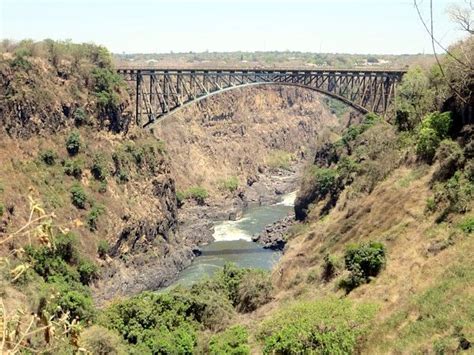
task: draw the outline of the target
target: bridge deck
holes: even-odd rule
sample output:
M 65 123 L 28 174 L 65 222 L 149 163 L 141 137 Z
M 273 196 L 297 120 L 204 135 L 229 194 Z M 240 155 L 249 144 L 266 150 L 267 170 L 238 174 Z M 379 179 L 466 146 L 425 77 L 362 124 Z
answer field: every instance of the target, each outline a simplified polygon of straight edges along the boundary
M 291 68 L 201 68 L 169 68 L 147 67 L 122 67 L 117 69 L 118 73 L 129 74 L 139 73 L 143 74 L 164 73 L 194 74 L 195 73 L 254 73 L 258 74 L 279 73 L 290 73 L 313 74 L 338 73 L 343 74 L 348 74 L 355 73 L 360 74 L 377 73 L 375 74 L 387 73 L 399 75 L 406 73 L 406 70 L 402 69 L 386 69 L 378 68 L 374 69 L 364 68 L 341 69 L 331 68 L 305 69 Z

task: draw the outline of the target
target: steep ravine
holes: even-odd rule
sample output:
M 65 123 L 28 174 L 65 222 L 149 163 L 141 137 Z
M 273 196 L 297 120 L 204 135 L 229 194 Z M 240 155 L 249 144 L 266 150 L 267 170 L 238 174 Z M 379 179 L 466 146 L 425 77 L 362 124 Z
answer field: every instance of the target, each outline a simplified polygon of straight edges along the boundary
M 206 100 L 166 119 L 154 128 L 154 135 L 164 141 L 174 184 L 158 184 L 155 193 L 165 214 L 164 220 L 155 220 L 150 216 L 129 226 L 122 231 L 113 249 L 112 258 L 106 262 L 104 276 L 96 285 L 95 296 L 99 302 L 122 295 L 130 295 L 144 290 L 155 289 L 169 285 L 181 270 L 189 266 L 198 251 L 199 246 L 211 242 L 215 221 L 237 218 L 248 204 L 271 204 L 277 202 L 281 195 L 295 190 L 298 185 L 298 174 L 304 164 L 307 152 L 317 144 L 318 139 L 328 139 L 331 135 L 330 128 L 338 127 L 338 121 L 321 102 L 318 95 L 300 89 L 290 88 L 255 88 L 247 90 L 239 90 Z M 210 194 L 203 205 L 187 199 L 179 209 L 175 196 L 178 189 L 182 190 L 195 185 L 203 186 Z M 293 156 L 284 170 L 269 163 L 272 152 L 283 153 Z M 220 189 L 220 182 L 231 176 L 237 176 L 239 183 L 237 190 L 231 192 Z

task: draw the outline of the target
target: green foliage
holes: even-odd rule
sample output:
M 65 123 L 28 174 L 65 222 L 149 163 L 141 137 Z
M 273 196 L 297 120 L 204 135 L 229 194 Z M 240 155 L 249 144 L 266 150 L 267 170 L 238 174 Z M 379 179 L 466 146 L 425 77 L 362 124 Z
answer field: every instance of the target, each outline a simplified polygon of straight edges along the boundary
M 123 84 L 123 79 L 119 76 L 113 68 L 93 68 L 92 74 L 94 81 L 94 92 L 97 99 L 97 104 L 102 113 L 108 115 L 115 115 L 119 110 L 120 98 L 119 94 L 120 89 Z
M 54 314 L 60 316 L 64 313 L 69 312 L 71 319 L 76 318 L 85 321 L 92 319 L 95 313 L 90 291 L 86 286 L 94 276 L 93 268 L 89 262 L 80 259 L 77 247 L 77 237 L 71 233 L 61 234 L 55 237 L 53 245 L 51 246 L 34 247 L 30 245 L 25 247 L 25 254 L 34 271 L 43 278 L 46 282 L 41 292 L 40 297 L 43 301 L 40 301 L 40 311 L 45 311 L 50 315 Z
M 442 211 L 435 221 L 442 222 L 450 213 L 465 213 L 469 211 L 471 207 L 471 202 L 474 195 L 474 184 L 460 171 L 456 171 L 452 177 L 445 182 L 439 182 L 434 185 L 435 194 L 434 195 L 434 201 L 437 209 Z
M 333 169 L 327 168 L 315 168 L 312 172 L 314 180 L 315 185 L 319 196 L 324 196 L 334 189 L 336 187 L 337 177 L 337 171 Z
M 92 174 L 96 180 L 101 181 L 105 181 L 107 177 L 108 173 L 107 164 L 107 160 L 103 153 L 96 153 L 93 158 L 93 160 L 90 169 Z
M 114 163 L 114 175 L 119 183 L 126 183 L 134 173 L 136 171 L 140 171 L 140 176 L 144 173 L 148 173 L 152 175 L 156 174 L 160 168 L 160 162 L 162 161 L 165 150 L 164 146 L 164 142 L 156 139 L 149 139 L 151 140 L 139 141 L 129 141 L 118 147 L 112 155 L 112 159 Z
M 0 217 L 1 217 L 3 216 L 5 211 L 5 207 L 3 203 L 0 201 Z
M 74 116 L 74 121 L 76 126 L 81 126 L 87 123 L 88 120 L 87 115 L 84 109 L 82 108 L 78 108 L 74 111 L 73 118 Z
M 53 151 L 49 149 L 47 150 L 41 151 L 39 155 L 39 159 L 47 165 L 51 166 L 55 164 L 55 160 L 57 159 L 57 154 Z
M 110 246 L 107 240 L 106 240 L 103 239 L 98 242 L 97 251 L 100 258 L 105 258 L 105 256 L 109 253 L 110 249 Z
M 376 242 L 368 242 L 370 243 L 352 244 L 347 247 L 344 257 L 345 265 L 346 268 L 350 273 L 349 277 L 341 281 L 340 286 L 349 292 L 360 285 L 369 282 L 371 277 L 376 277 L 385 265 L 386 261 L 385 248 L 382 243 Z
M 93 320 L 95 316 L 95 311 L 90 291 L 87 287 L 77 283 L 65 280 L 61 278 L 56 277 L 46 284 L 42 293 L 42 298 L 50 301 L 45 308 L 47 314 L 54 314 L 60 317 L 63 313 L 69 313 L 70 319 L 77 319 L 86 322 Z
M 209 195 L 206 189 L 200 186 L 193 186 L 183 191 L 177 191 L 176 195 L 178 202 L 178 203 L 182 203 L 182 201 L 189 199 L 193 199 L 199 204 L 204 204 L 205 200 Z
M 381 118 L 377 115 L 373 113 L 369 113 L 364 116 L 364 118 L 360 124 L 352 125 L 346 130 L 341 138 L 341 143 L 347 146 L 359 136 L 370 128 L 374 126 L 376 123 L 381 121 Z
M 437 149 L 441 141 L 435 130 L 431 128 L 421 128 L 418 134 L 417 140 L 416 151 L 417 155 L 426 161 L 430 163 L 433 159 Z
M 105 211 L 105 207 L 102 205 L 94 204 L 91 209 L 88 213 L 86 219 L 87 224 L 90 230 L 93 231 L 97 230 L 97 223 L 99 218 Z
M 233 176 L 227 179 L 224 179 L 219 182 L 219 188 L 230 192 L 234 192 L 238 189 L 239 183 L 238 178 L 235 176 Z
M 339 118 L 341 118 L 344 114 L 348 112 L 349 108 L 349 106 L 339 100 L 328 97 L 324 97 L 324 101 L 327 106 L 331 112 Z
M 328 282 L 337 274 L 338 270 L 340 267 L 340 263 L 338 259 L 334 255 L 326 254 L 324 258 L 324 262 L 323 265 L 321 278 L 325 281 Z
M 71 201 L 74 206 L 80 209 L 85 209 L 87 201 L 87 196 L 84 190 L 81 185 L 77 184 L 75 184 L 71 187 L 70 191 L 71 197 Z
M 250 354 L 250 348 L 248 344 L 248 334 L 247 329 L 240 325 L 235 325 L 220 333 L 218 333 L 212 336 L 209 343 L 209 350 L 210 354 L 217 355 L 229 354 L 234 355 L 243 355 Z
M 410 68 L 404 76 L 401 83 L 397 89 L 396 103 L 397 107 L 396 116 L 396 125 L 400 131 L 404 131 L 413 130 L 421 121 L 422 117 L 432 109 L 434 108 L 434 92 L 430 86 L 430 82 L 428 77 L 420 67 Z
M 83 159 L 77 158 L 75 159 L 68 159 L 64 161 L 64 173 L 67 175 L 72 176 L 77 179 L 81 179 L 84 165 Z
M 349 354 L 354 352 L 363 336 L 367 331 L 371 320 L 376 312 L 376 307 L 368 304 L 354 305 L 348 300 L 329 299 L 310 302 L 299 302 L 283 308 L 269 319 L 263 322 L 258 336 L 264 343 L 263 354 L 290 354 L 309 353 L 332 354 Z
M 420 157 L 429 163 L 431 163 L 435 155 L 437 149 L 443 139 L 447 138 L 451 124 L 451 112 L 446 112 L 442 113 L 434 112 L 427 115 L 423 120 L 417 135 L 417 140 L 416 151 L 419 157 Z
M 470 216 L 463 219 L 458 225 L 458 226 L 464 233 L 469 234 L 474 232 L 474 217 Z
M 80 282 L 85 285 L 88 285 L 94 280 L 98 277 L 98 269 L 97 265 L 96 265 L 90 261 L 86 260 L 81 260 L 77 268 L 80 278 Z
M 291 160 L 293 159 L 293 155 L 292 154 L 282 150 L 275 150 L 269 154 L 266 161 L 268 166 L 273 169 L 281 169 L 288 170 L 290 167 Z
M 66 140 L 66 149 L 70 156 L 74 156 L 78 154 L 82 146 L 82 143 L 81 138 L 79 132 L 75 131 L 72 131 Z
M 160 294 L 145 292 L 139 295 L 110 306 L 104 311 L 99 320 L 100 324 L 119 333 L 129 344 L 137 346 L 137 351 L 159 354 L 175 354 L 192 353 L 196 340 L 195 322 L 190 317 L 192 313 L 192 303 L 187 298 L 166 294 Z

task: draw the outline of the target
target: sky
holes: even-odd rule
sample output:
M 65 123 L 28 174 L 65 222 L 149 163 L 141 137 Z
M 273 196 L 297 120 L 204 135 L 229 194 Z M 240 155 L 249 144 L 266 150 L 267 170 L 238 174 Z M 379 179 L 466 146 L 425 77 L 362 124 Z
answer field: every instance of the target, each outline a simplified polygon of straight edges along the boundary
M 419 20 L 411 0 L 202 0 L 0 0 L 0 39 L 20 40 L 27 38 L 38 40 L 49 38 L 60 40 L 70 39 L 74 42 L 91 42 L 104 45 L 114 53 L 151 53 L 221 51 L 290 51 L 342 53 L 380 54 L 431 53 L 431 41 Z M 435 33 L 440 42 L 447 45 L 462 37 L 462 32 L 449 20 L 446 10 L 449 4 L 462 3 L 463 0 L 433 0 L 434 7 Z M 429 0 L 418 0 L 425 16 L 429 14 Z

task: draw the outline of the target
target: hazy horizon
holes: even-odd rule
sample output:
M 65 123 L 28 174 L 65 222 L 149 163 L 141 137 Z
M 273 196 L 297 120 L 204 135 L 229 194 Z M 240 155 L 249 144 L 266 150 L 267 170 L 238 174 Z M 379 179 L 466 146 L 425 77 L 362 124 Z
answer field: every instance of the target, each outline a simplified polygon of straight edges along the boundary
M 162 54 L 177 53 L 284 52 L 391 55 L 432 53 L 431 41 L 419 20 L 411 0 L 363 0 L 359 1 L 341 0 L 279 0 L 275 1 L 263 0 L 224 0 L 186 1 L 152 0 L 99 0 L 0 0 L 0 38 L 17 40 L 28 39 L 39 40 L 47 38 L 77 42 L 91 42 L 105 46 L 115 54 Z M 434 0 L 435 33 L 442 44 L 446 46 L 461 38 L 461 33 L 449 20 L 446 10 L 449 5 L 460 1 Z M 422 12 L 427 16 L 427 1 L 421 1 Z

